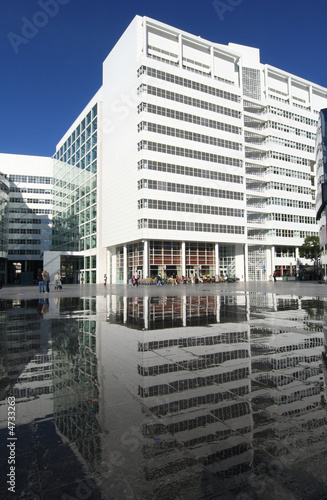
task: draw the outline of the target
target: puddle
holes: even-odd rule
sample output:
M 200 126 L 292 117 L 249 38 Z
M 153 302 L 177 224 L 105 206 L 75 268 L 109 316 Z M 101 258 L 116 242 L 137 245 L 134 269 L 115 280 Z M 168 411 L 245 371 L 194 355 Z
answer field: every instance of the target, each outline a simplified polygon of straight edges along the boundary
M 0 465 L 2 476 L 10 479 L 1 483 L 1 498 L 78 499 L 220 499 L 322 498 L 327 490 L 327 464 L 326 443 L 327 423 L 325 334 L 325 299 L 312 297 L 278 296 L 271 294 L 239 293 L 225 296 L 131 297 L 108 295 L 103 297 L 51 298 L 31 300 L 1 300 L 0 306 Z

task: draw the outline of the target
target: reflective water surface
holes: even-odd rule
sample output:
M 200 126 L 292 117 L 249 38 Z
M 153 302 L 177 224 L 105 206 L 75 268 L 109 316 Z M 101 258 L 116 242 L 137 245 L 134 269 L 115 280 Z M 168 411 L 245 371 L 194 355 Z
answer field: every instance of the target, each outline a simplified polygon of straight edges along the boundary
M 81 298 L 57 298 L 0 301 L 0 446 L 1 498 L 45 499 L 238 499 L 327 499 L 327 414 L 326 409 L 325 298 L 285 296 L 244 292 L 237 294 L 199 296 L 193 295 L 147 297 L 110 295 Z M 9 490 L 10 479 L 15 481 L 15 493 Z

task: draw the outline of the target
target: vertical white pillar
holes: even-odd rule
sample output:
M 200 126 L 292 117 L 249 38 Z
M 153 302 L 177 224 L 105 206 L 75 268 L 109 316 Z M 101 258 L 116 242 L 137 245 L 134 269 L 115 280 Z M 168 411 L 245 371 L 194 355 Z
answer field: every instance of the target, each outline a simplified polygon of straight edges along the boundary
M 113 249 L 111 253 L 111 269 L 112 283 L 115 284 L 117 283 L 117 270 L 116 272 L 117 265 L 116 267 L 117 262 L 116 247 L 113 247 Z
M 270 273 L 272 276 L 275 270 L 275 248 L 274 244 L 271 248 L 271 273 Z
M 148 240 L 143 240 L 143 278 L 148 278 L 149 276 L 149 244 Z
M 215 277 L 216 279 L 219 278 L 219 247 L 218 243 L 215 243 Z
M 127 277 L 128 275 L 127 270 L 128 272 L 127 266 L 128 262 L 127 255 L 127 248 L 126 243 L 123 247 L 123 283 L 126 284 L 128 283 Z
M 182 67 L 183 65 L 183 39 L 181 34 L 178 35 L 179 39 L 179 67 Z
M 187 304 L 186 297 L 184 294 L 182 297 L 182 323 L 185 328 L 187 325 Z
M 112 274 L 111 261 L 112 253 L 110 249 L 108 248 L 107 247 L 106 254 L 106 265 L 107 283 L 109 284 L 113 283 L 113 278 Z
M 143 299 L 143 308 L 144 326 L 145 330 L 148 330 L 149 328 L 149 298 L 148 296 L 144 296 Z
M 313 111 L 313 106 L 312 89 L 312 85 L 309 85 L 308 88 L 308 97 L 310 109 L 310 111 Z
M 248 243 L 244 244 L 244 280 L 247 281 L 248 281 Z
M 125 324 L 127 323 L 128 313 L 128 299 L 125 295 L 123 298 L 123 323 Z
M 220 296 L 216 296 L 215 298 L 216 302 L 216 317 L 217 323 L 220 323 L 220 308 L 221 304 L 220 303 Z
M 297 277 L 299 273 L 299 249 L 300 248 L 296 247 L 295 252 L 295 256 L 296 272 Z
M 186 276 L 186 245 L 184 241 L 181 244 L 181 251 L 182 267 L 181 272 L 182 270 L 182 276 Z

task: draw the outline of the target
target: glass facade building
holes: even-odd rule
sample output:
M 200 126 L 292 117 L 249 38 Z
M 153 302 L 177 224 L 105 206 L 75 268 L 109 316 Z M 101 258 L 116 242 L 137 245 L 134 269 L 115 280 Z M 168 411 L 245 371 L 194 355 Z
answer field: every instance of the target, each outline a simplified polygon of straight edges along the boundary
M 54 186 L 53 206 L 54 210 L 52 236 L 52 250 L 63 252 L 82 252 L 83 261 L 78 261 L 79 272 L 83 275 L 85 282 L 96 282 L 96 256 L 98 227 L 97 222 L 97 179 L 98 157 L 98 104 L 95 104 L 81 119 L 58 148 L 54 156 Z

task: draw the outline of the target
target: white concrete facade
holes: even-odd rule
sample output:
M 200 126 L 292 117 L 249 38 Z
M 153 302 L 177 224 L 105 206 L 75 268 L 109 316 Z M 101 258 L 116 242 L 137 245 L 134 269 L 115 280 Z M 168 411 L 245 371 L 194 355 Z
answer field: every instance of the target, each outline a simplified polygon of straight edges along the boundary
M 327 103 L 327 89 L 261 62 L 259 49 L 232 44 L 225 46 L 210 42 L 148 18 L 136 17 L 105 60 L 103 67 L 103 152 L 102 171 L 103 212 L 114 216 L 102 219 L 102 245 L 109 249 L 107 268 L 110 282 L 127 282 L 136 267 L 143 278 L 165 270 L 172 261 L 162 259 L 157 266 L 151 253 L 154 242 L 177 242 L 181 259 L 169 269 L 183 275 L 186 271 L 185 246 L 198 242 L 213 245 L 215 258 L 221 258 L 225 247 L 233 247 L 233 265 L 227 265 L 220 261 L 206 266 L 211 275 L 225 274 L 228 267 L 239 279 L 268 280 L 276 270 L 282 276 L 295 274 L 299 265 L 298 250 L 307 235 L 319 234 L 315 218 L 316 180 L 314 166 L 314 146 L 318 111 Z M 136 266 L 132 264 L 137 245 L 141 246 L 143 261 Z M 201 274 L 199 260 L 192 271 Z

